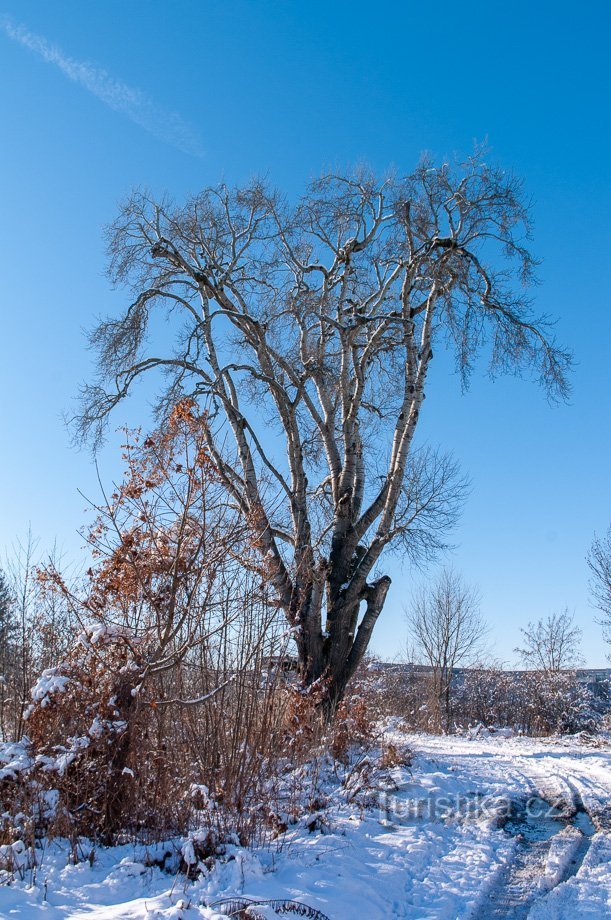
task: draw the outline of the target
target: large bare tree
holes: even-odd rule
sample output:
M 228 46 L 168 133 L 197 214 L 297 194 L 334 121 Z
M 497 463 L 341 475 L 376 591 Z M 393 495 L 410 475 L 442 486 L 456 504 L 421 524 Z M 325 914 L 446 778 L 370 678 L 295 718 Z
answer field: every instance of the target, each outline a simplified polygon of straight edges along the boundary
M 328 175 L 311 183 L 295 206 L 257 180 L 242 189 L 211 188 L 179 205 L 138 192 L 125 203 L 109 232 L 110 278 L 132 290 L 132 301 L 122 316 L 99 323 L 91 338 L 99 354 L 99 380 L 84 389 L 80 431 L 98 437 L 107 416 L 142 376 L 157 368 L 169 376 L 158 407 L 163 411 L 185 393 L 209 404 L 212 436 L 209 447 L 237 506 L 256 528 L 278 600 L 294 630 L 304 680 L 309 684 L 326 675 L 330 699 L 337 701 L 362 658 L 390 587 L 390 577 L 376 570 L 383 553 L 390 548 L 424 558 L 444 545 L 444 534 L 456 517 L 464 489 L 454 462 L 436 452 L 413 447 L 434 347 L 453 346 L 464 383 L 481 348 L 485 348 L 492 371 L 529 371 L 555 396 L 565 394 L 569 355 L 557 348 L 546 320 L 532 315 L 524 286 L 532 279 L 533 261 L 528 249 L 528 211 L 519 181 L 476 156 L 457 166 L 422 163 L 411 176 L 377 179 L 364 169 L 349 175 Z M 157 311 L 174 323 L 175 337 L 149 323 Z

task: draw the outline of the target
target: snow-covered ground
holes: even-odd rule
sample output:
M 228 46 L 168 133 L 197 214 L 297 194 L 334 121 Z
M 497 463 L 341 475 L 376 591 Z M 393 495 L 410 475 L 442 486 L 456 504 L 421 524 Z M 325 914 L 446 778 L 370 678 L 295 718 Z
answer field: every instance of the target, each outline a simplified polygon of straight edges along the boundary
M 68 863 L 66 847 L 53 842 L 45 851 L 33 887 L 29 877 L 0 888 L 0 918 L 116 920 L 120 918 L 219 918 L 219 906 L 214 903 L 225 898 L 288 899 L 310 906 L 333 920 L 400 918 L 442 920 L 528 917 L 539 920 L 611 917 L 611 745 L 570 739 L 548 741 L 500 737 L 440 737 L 420 735 L 404 737 L 416 753 L 412 768 L 391 768 L 377 806 L 369 809 L 349 803 L 338 794 L 324 818 L 324 833 L 298 826 L 288 831 L 280 849 L 249 852 L 236 847 L 229 859 L 195 882 L 146 866 L 145 848 L 128 846 L 96 851 L 93 862 Z M 258 917 L 278 916 L 269 906 L 260 908 Z

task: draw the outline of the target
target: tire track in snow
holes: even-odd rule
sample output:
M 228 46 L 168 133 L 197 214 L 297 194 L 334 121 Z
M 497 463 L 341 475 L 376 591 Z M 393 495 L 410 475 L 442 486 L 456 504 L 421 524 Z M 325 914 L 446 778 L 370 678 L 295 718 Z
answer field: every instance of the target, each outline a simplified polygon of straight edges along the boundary
M 519 841 L 514 852 L 513 860 L 501 875 L 497 885 L 487 893 L 485 900 L 473 916 L 471 920 L 496 920 L 496 918 L 510 918 L 514 920 L 527 917 L 529 911 L 537 896 L 537 882 L 544 870 L 549 843 L 541 841 L 527 846 L 524 842 Z
M 523 812 L 507 822 L 505 829 L 516 841 L 513 857 L 507 864 L 471 916 L 471 920 L 519 920 L 527 918 L 534 903 L 544 898 L 559 885 L 576 875 L 587 856 L 595 828 L 590 820 L 578 790 L 574 789 L 569 781 L 563 778 L 570 793 L 569 800 L 573 814 L 570 820 L 550 816 L 549 811 L 556 811 L 559 799 L 552 802 L 539 798 L 543 814 L 536 814 L 537 801 L 527 800 L 531 814 Z M 562 836 L 563 831 L 570 832 Z
M 505 795 L 507 801 L 514 803 L 517 813 L 532 797 L 546 800 L 554 809 L 555 821 L 545 830 L 525 832 L 524 822 L 510 818 L 504 829 L 514 845 L 509 853 L 505 852 L 505 863 L 489 877 L 469 915 L 469 920 L 526 919 L 537 904 L 537 916 L 545 916 L 547 897 L 579 873 L 583 865 L 587 865 L 597 846 L 592 847 L 592 838 L 599 842 L 611 829 L 611 779 L 607 758 L 582 749 L 562 752 L 533 744 L 529 751 L 492 744 L 478 748 L 459 741 L 449 754 L 440 756 L 438 745 L 431 744 L 427 752 L 434 755 L 439 771 L 449 764 L 464 785 L 470 784 L 483 795 Z
M 607 833 L 611 832 L 611 802 L 609 796 L 609 789 L 587 777 L 575 773 L 570 779 L 564 779 L 573 790 L 580 803 L 583 810 L 588 814 L 597 830 Z

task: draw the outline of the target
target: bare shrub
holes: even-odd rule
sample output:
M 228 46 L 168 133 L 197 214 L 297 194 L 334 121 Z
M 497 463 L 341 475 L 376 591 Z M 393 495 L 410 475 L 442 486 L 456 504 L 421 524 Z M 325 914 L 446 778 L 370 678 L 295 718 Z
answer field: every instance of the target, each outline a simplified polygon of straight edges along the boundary
M 455 723 L 464 727 L 480 723 L 486 726 L 509 727 L 518 732 L 530 735 L 546 735 L 596 729 L 607 706 L 607 699 L 594 697 L 590 689 L 578 680 L 574 671 L 507 671 L 498 666 L 491 668 L 476 668 L 462 672 L 455 693 Z
M 33 689 L 31 710 L 27 719 L 27 763 L 12 784 L 11 814 L 26 811 L 36 825 L 36 834 L 59 835 L 76 841 L 82 835 L 106 844 L 128 839 L 150 842 L 196 829 L 217 841 L 251 842 L 263 832 L 263 807 L 278 757 L 278 745 L 284 733 L 286 692 L 278 672 L 266 668 L 265 644 L 254 657 L 248 629 L 243 630 L 241 644 L 232 636 L 230 656 L 225 653 L 225 641 L 218 642 L 213 664 L 184 660 L 173 674 L 164 673 L 141 684 L 142 660 L 133 637 L 92 632 L 83 636 L 71 655 L 59 667 L 45 671 Z M 52 810 L 34 809 L 31 800 L 37 791 L 54 801 Z M 254 628 L 257 611 L 245 609 L 242 622 Z M 197 693 L 196 702 L 185 705 L 178 696 Z M 279 652 L 279 642 L 268 636 L 268 646 Z
M 508 671 L 501 662 L 489 661 L 466 668 L 455 668 L 452 679 L 452 730 L 463 730 L 479 725 L 491 728 L 510 728 L 519 733 L 538 735 L 583 731 L 595 731 L 602 727 L 611 704 L 610 688 L 604 680 L 594 688 L 580 680 L 576 671 Z M 407 732 L 421 731 L 435 733 L 438 729 L 436 699 L 431 693 L 432 684 L 430 671 L 427 667 L 404 663 L 388 663 L 371 660 L 355 677 L 358 694 L 378 723 L 389 718 Z
M 339 705 L 333 725 L 330 750 L 335 760 L 347 764 L 350 750 L 354 745 L 363 748 L 371 747 L 378 733 L 373 722 L 365 701 L 361 698 L 351 695 L 348 699 L 344 699 Z
M 68 650 L 74 635 L 74 619 L 64 599 L 41 589 L 36 574 L 39 557 L 37 542 L 29 530 L 24 541 L 17 541 L 7 559 L 6 572 L 0 574 L 0 741 L 18 741 L 23 735 L 25 713 L 30 703 L 30 689 L 41 671 L 56 664 Z M 58 566 L 58 554 L 54 548 L 50 556 L 50 565 Z

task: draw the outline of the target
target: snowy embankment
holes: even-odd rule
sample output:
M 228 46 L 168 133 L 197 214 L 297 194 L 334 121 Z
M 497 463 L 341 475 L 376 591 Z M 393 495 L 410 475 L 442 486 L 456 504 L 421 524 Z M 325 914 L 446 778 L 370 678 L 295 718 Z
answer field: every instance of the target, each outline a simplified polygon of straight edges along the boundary
M 297 825 L 283 835 L 280 847 L 253 852 L 233 847 L 226 857 L 194 882 L 150 864 L 164 849 L 127 846 L 96 850 L 92 860 L 69 864 L 67 847 L 52 842 L 41 855 L 33 886 L 31 873 L 0 889 L 0 918 L 97 918 L 219 918 L 228 908 L 216 902 L 231 898 L 298 901 L 334 920 L 362 918 L 411 918 L 441 920 L 529 917 L 538 920 L 611 917 L 611 747 L 574 740 L 540 741 L 499 737 L 473 738 L 419 736 L 404 736 L 416 754 L 412 768 L 395 767 L 388 771 L 376 805 L 369 808 L 347 801 L 346 791 L 328 789 L 330 805 L 316 820 Z M 258 908 L 251 916 L 277 916 L 270 905 Z

